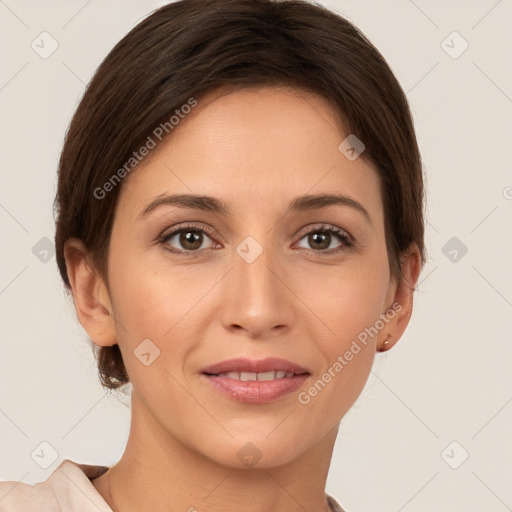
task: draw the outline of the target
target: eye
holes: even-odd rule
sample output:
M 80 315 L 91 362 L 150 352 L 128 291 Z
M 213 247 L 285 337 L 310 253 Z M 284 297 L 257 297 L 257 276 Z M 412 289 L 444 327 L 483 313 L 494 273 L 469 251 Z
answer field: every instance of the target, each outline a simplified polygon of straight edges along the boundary
M 210 228 L 202 227 L 192 224 L 187 224 L 159 237 L 158 242 L 163 245 L 167 251 L 180 255 L 191 255 L 195 256 L 203 250 L 208 248 L 205 244 L 206 239 L 212 240 L 213 232 Z M 351 247 L 354 245 L 354 241 L 350 235 L 342 229 L 331 225 L 322 225 L 305 233 L 300 240 L 306 239 L 308 244 L 313 248 L 307 250 L 317 255 L 338 253 Z M 339 246 L 328 250 L 332 242 L 338 240 Z
M 210 230 L 203 227 L 200 228 L 190 224 L 181 227 L 161 236 L 158 241 L 170 252 L 181 254 L 185 253 L 198 252 L 203 249 L 205 249 L 204 244 L 206 233 L 212 234 Z M 182 247 L 177 247 L 172 244 L 178 244 Z M 207 238 L 211 239 L 208 235 Z
M 306 239 L 307 243 L 313 248 L 312 251 L 318 253 L 337 253 L 353 246 L 354 242 L 348 233 L 341 229 L 334 226 L 320 226 L 313 230 L 308 231 L 305 236 L 302 237 L 301 240 Z M 339 245 L 333 249 L 327 251 L 332 242 L 337 239 Z

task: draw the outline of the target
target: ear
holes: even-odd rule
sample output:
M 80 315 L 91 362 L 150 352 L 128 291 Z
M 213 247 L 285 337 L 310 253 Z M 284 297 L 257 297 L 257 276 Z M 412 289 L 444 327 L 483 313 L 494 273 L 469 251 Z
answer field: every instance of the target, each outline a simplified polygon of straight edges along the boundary
M 401 259 L 401 265 L 403 277 L 403 281 L 392 280 L 386 299 L 386 303 L 389 307 L 384 314 L 388 321 L 380 332 L 377 342 L 377 349 L 382 352 L 388 350 L 397 343 L 403 334 L 411 318 L 413 307 L 413 295 L 419 275 L 421 271 L 421 260 L 419 250 L 416 244 L 412 244 L 410 248 L 404 253 Z
M 96 345 L 103 346 L 113 345 L 117 343 L 115 325 L 110 298 L 103 280 L 94 269 L 90 261 L 87 250 L 82 241 L 72 237 L 64 243 L 64 256 L 66 263 L 68 277 L 78 318 L 81 324 L 87 332 L 90 338 Z

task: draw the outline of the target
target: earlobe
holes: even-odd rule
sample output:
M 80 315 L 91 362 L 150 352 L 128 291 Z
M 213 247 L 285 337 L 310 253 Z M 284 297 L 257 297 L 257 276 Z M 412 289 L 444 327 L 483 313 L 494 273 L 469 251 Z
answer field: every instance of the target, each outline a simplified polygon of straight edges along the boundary
M 419 251 L 415 243 L 403 256 L 401 262 L 403 279 L 396 284 L 394 295 L 391 300 L 393 306 L 387 310 L 394 309 L 395 313 L 389 322 L 386 328 L 382 331 L 377 344 L 378 351 L 387 351 L 396 344 L 403 334 L 411 318 L 413 307 L 413 296 L 418 278 L 421 270 L 421 260 Z
M 64 255 L 66 262 L 67 272 L 78 318 L 81 324 L 87 332 L 90 338 L 96 345 L 103 346 L 113 345 L 117 343 L 114 319 L 112 313 L 112 307 L 103 280 L 93 268 L 88 257 L 88 251 L 81 240 L 72 238 L 66 241 L 64 247 Z

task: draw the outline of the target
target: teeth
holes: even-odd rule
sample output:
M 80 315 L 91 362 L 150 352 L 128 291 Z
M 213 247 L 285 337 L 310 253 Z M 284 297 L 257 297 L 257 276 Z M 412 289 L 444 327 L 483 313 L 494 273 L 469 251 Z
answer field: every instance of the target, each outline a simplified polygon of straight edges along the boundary
M 243 381 L 266 381 L 285 378 L 290 378 L 294 376 L 294 372 L 287 372 L 283 370 L 277 370 L 279 371 L 258 372 L 260 373 L 248 372 L 238 372 L 234 371 L 225 373 L 221 373 L 217 376 L 230 378 Z
M 274 380 L 276 377 L 276 372 L 272 371 L 268 371 L 270 372 L 263 372 L 256 374 L 257 376 L 257 380 L 260 381 L 265 381 Z

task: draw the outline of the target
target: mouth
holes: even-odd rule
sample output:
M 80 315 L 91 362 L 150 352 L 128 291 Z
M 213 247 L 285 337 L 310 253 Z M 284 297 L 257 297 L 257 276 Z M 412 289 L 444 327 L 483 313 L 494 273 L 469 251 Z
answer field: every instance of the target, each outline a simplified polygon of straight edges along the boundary
M 236 358 L 213 365 L 203 369 L 202 374 L 215 390 L 227 397 L 236 401 L 249 404 L 259 404 L 274 401 L 296 390 L 301 387 L 310 374 L 306 369 L 299 365 L 282 359 L 274 358 L 269 358 L 262 360 L 251 360 L 243 358 Z

